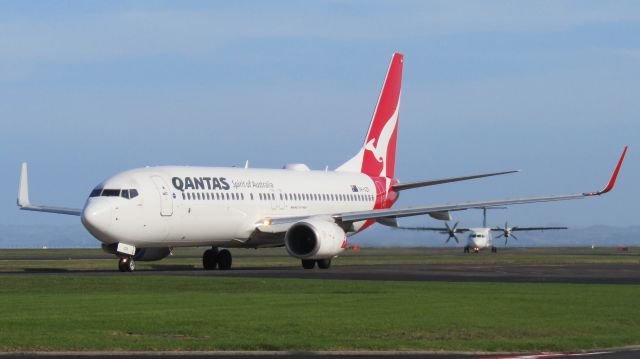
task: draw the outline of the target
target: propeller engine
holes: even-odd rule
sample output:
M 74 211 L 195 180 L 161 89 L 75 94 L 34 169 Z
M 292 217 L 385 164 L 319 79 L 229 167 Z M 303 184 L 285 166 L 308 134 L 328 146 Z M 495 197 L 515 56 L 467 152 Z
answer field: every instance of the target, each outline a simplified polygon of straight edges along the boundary
M 445 224 L 447 231 L 441 233 L 448 234 L 448 239 L 444 242 L 447 243 L 453 238 L 457 244 L 458 242 L 459 244 L 459 240 L 456 235 L 459 222 L 456 222 L 453 227 L 449 226 L 448 222 L 445 222 Z
M 504 228 L 499 228 L 501 227 L 497 226 L 496 229 L 502 231 L 502 234 L 501 234 L 495 238 L 499 238 L 504 237 L 505 239 L 505 245 L 507 245 L 509 237 L 513 237 L 515 240 L 519 240 L 518 239 L 513 232 L 513 231 L 517 229 L 519 227 L 513 226 L 515 227 L 508 227 L 508 222 L 505 222 L 505 224 Z

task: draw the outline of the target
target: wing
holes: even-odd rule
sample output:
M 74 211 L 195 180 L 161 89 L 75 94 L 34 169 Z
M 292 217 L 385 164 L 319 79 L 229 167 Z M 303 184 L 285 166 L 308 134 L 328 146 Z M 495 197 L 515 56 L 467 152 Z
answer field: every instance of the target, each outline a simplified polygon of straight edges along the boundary
M 419 227 L 395 227 L 398 229 L 408 230 L 423 231 L 435 231 L 442 232 L 446 234 L 449 230 L 446 228 L 426 227 L 421 227 L 417 226 Z M 463 233 L 469 231 L 469 229 L 467 228 L 456 228 L 455 233 Z
M 626 146 L 606 186 L 598 192 L 586 192 L 562 195 L 540 196 L 509 199 L 468 202 L 456 204 L 445 204 L 415 207 L 382 209 L 373 210 L 338 213 L 330 215 L 338 225 L 348 231 L 350 230 L 354 222 L 370 220 L 376 220 L 382 218 L 396 218 L 421 215 L 437 212 L 458 211 L 475 208 L 481 208 L 491 206 L 500 206 L 535 203 L 572 200 L 583 199 L 602 195 L 611 191 L 614 187 L 620 169 L 627 151 Z M 283 218 L 264 219 L 256 225 L 257 229 L 263 232 L 275 233 L 287 230 L 289 226 L 301 219 L 301 217 L 287 217 Z
M 34 205 L 30 203 L 29 196 L 28 175 L 28 171 L 27 162 L 22 164 L 19 186 L 19 191 L 18 195 L 17 204 L 21 210 L 25 210 L 43 212 L 62 214 L 81 216 L 81 209 L 61 207 L 48 206 Z
M 567 227 L 515 227 L 511 230 L 512 232 L 519 231 L 535 231 L 554 230 L 565 230 L 569 228 Z

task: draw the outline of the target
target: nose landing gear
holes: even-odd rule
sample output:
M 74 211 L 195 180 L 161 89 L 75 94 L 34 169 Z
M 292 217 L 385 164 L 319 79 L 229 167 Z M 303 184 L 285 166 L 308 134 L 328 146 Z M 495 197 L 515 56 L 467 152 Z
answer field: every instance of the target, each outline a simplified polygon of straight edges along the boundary
M 213 270 L 217 268 L 221 270 L 227 270 L 231 268 L 232 264 L 232 256 L 230 252 L 225 249 L 219 251 L 217 247 L 213 247 L 207 250 L 203 254 L 203 268 L 206 270 Z
M 135 262 L 132 258 L 124 257 L 126 258 L 122 258 L 119 260 L 118 267 L 120 272 L 133 272 L 135 269 Z

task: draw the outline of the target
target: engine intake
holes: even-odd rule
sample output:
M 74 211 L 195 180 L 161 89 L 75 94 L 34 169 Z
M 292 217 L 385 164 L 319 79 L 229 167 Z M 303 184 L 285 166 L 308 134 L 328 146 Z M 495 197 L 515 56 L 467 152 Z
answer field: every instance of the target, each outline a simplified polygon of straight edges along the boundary
M 345 249 L 346 245 L 346 235 L 342 228 L 335 224 L 332 219 L 312 219 L 307 220 L 296 223 L 289 228 L 285 235 L 285 245 L 290 255 L 297 258 L 304 259 L 322 259 L 334 257 Z

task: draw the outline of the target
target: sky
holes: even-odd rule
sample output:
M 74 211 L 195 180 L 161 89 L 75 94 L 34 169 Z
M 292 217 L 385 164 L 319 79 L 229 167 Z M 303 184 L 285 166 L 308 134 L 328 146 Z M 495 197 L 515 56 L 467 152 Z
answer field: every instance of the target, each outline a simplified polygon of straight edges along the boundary
M 516 206 L 490 214 L 489 224 L 548 225 L 587 226 L 597 224 L 623 226 L 640 225 L 636 209 L 640 194 L 640 100 L 640 1 L 446 1 L 173 1 L 0 1 L 0 219 L 0 224 L 80 224 L 76 217 L 18 211 L 15 205 L 20 162 L 29 161 L 32 203 L 81 208 L 92 187 L 106 178 L 126 169 L 150 165 L 242 166 L 247 159 L 252 167 L 280 168 L 285 163 L 306 163 L 313 169 L 335 168 L 357 152 L 363 140 L 392 52 L 405 53 L 396 171 L 397 178 L 406 182 L 521 168 L 517 175 L 404 191 L 395 207 L 599 190 L 604 186 L 625 144 L 631 146 L 615 190 L 605 197 L 579 201 Z M 481 223 L 480 211 L 468 211 L 454 214 L 466 227 Z M 404 220 L 404 224 L 439 224 L 425 216 Z

